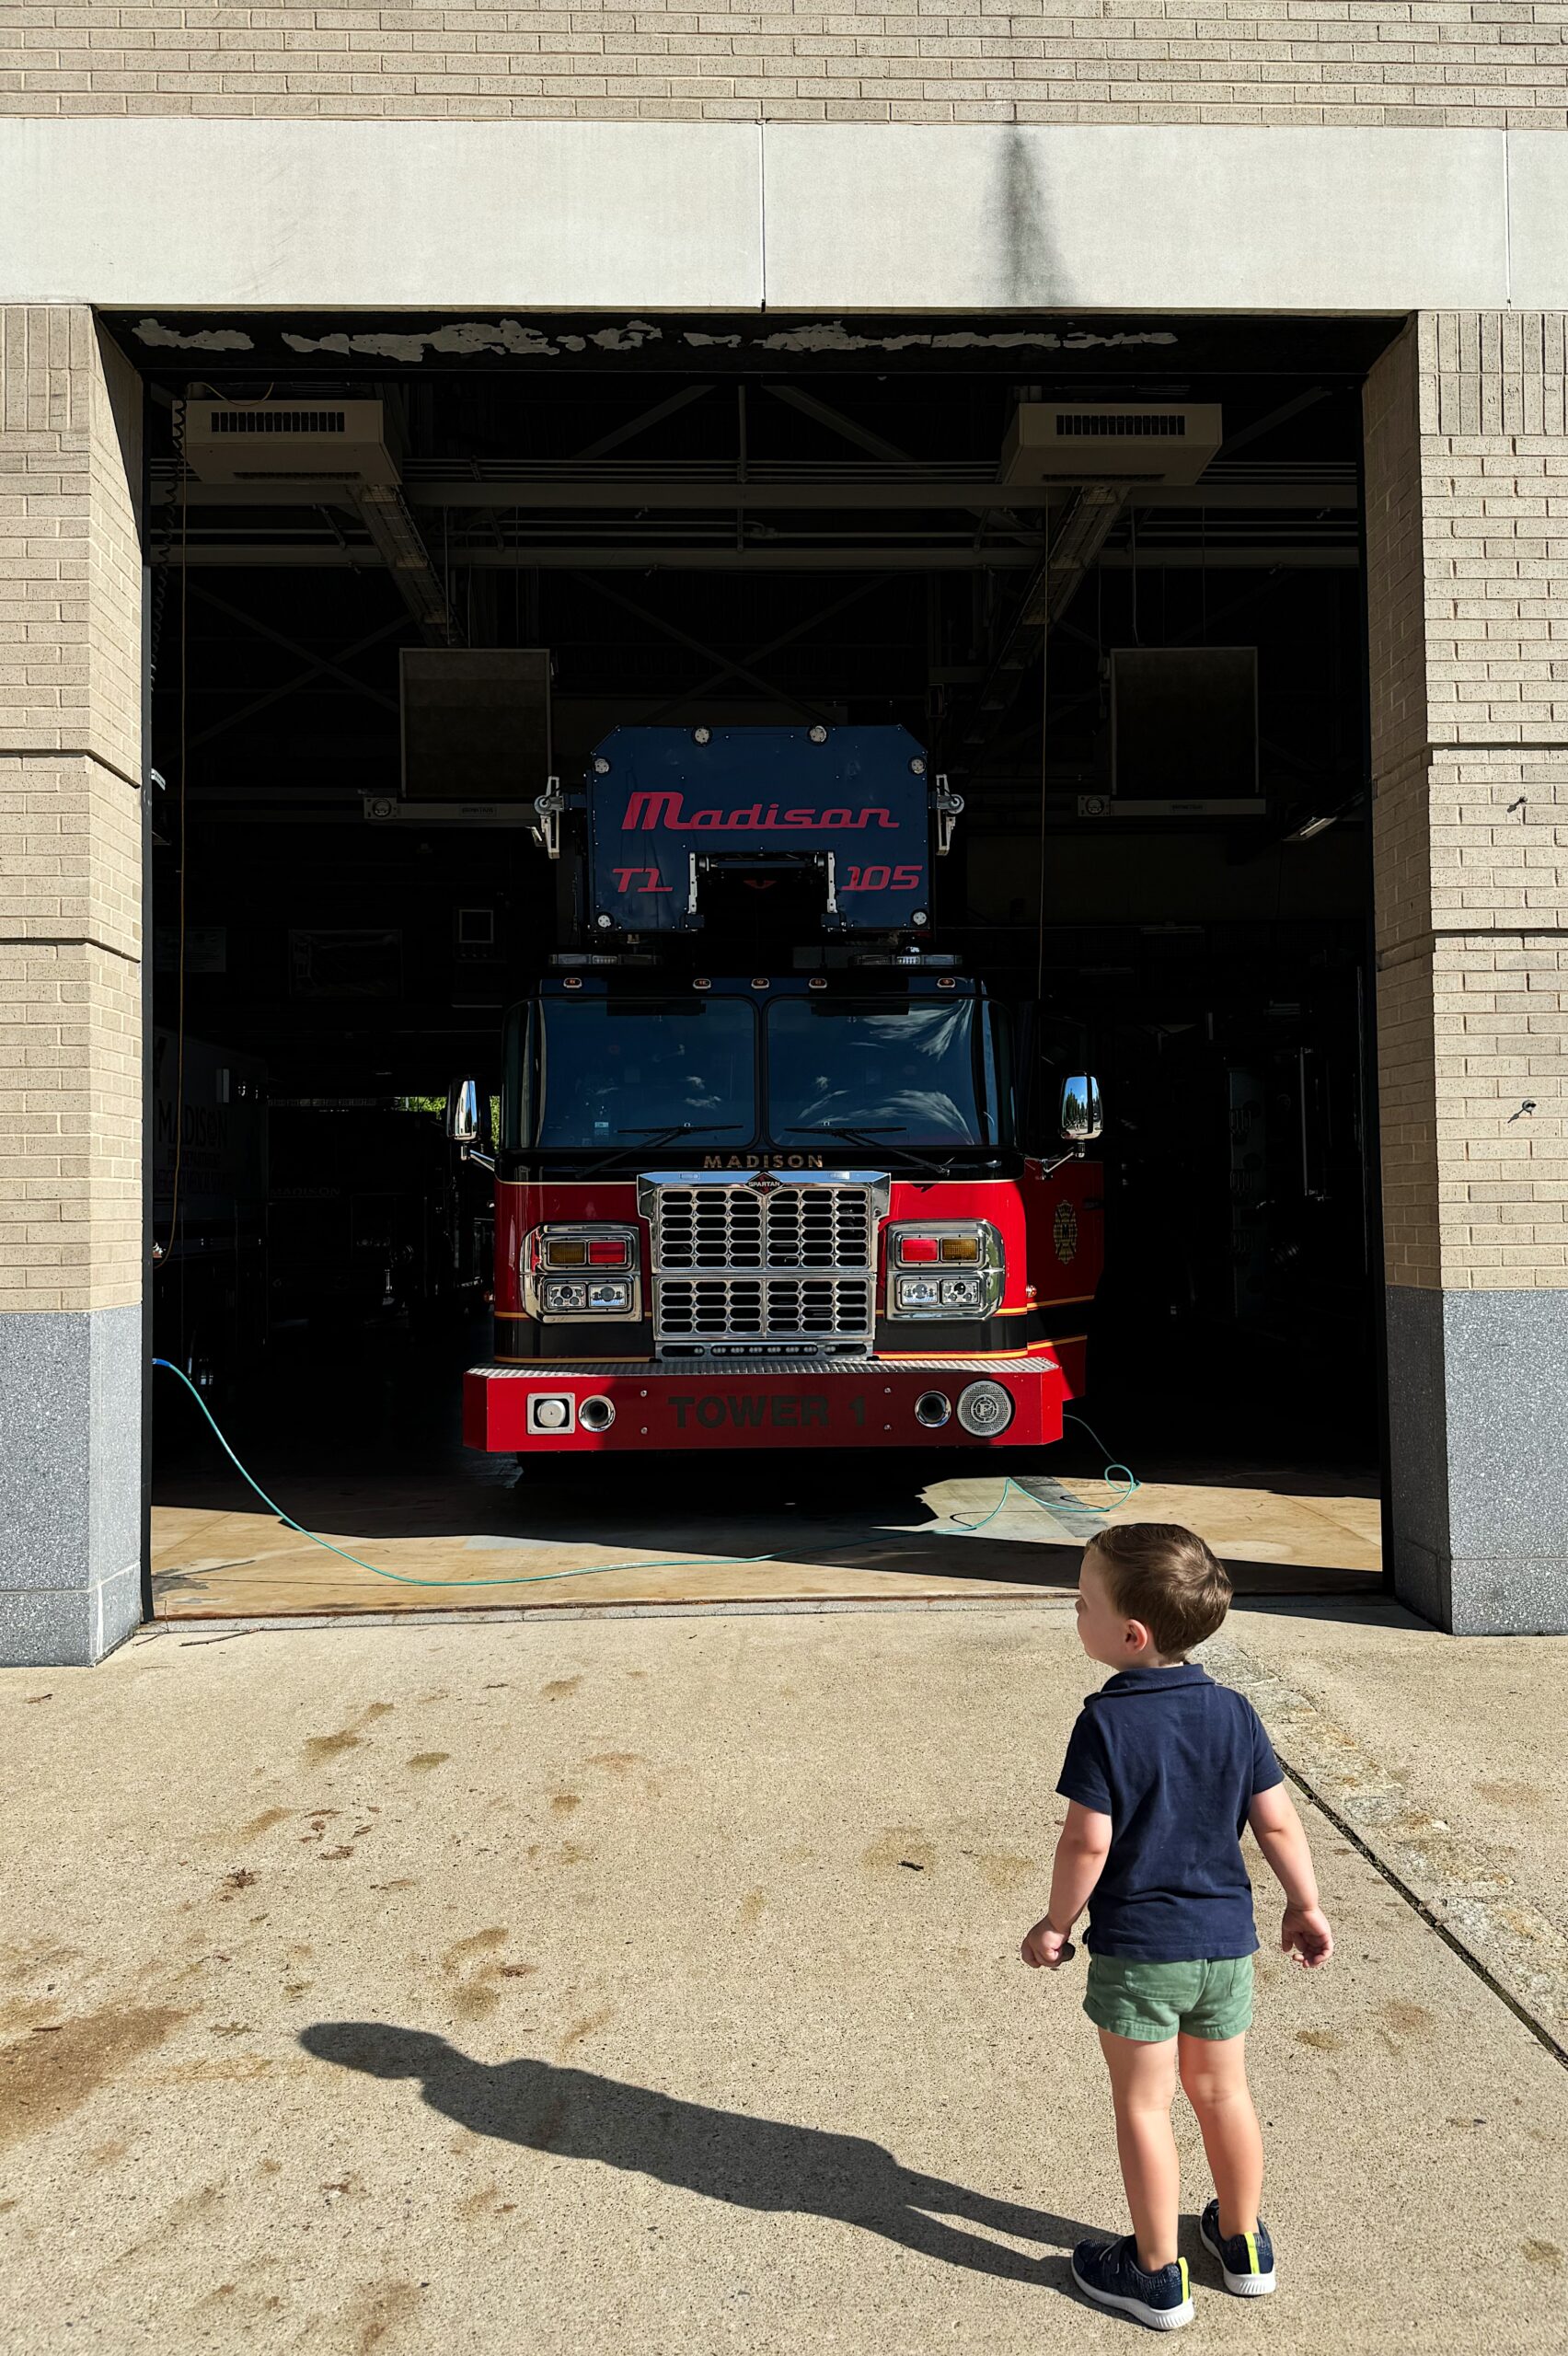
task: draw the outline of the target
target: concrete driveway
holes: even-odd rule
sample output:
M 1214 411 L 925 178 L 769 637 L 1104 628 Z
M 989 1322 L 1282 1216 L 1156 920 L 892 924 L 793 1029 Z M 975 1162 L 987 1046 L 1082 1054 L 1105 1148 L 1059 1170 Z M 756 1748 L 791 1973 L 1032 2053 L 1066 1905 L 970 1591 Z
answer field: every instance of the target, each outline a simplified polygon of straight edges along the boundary
M 0 2204 L 11 2350 L 234 2349 L 699 2356 L 809 2348 L 893 2356 L 1128 2344 L 1130 2332 L 1072 2297 L 1064 2253 L 1078 2235 L 1123 2224 L 1099 2062 L 1075 1972 L 1046 1981 L 1017 1963 L 1018 1938 L 1044 1900 L 1061 1743 L 1090 1675 L 1061 1606 L 312 1628 L 216 1637 L 198 1627 L 147 1634 L 98 1672 L 7 1672 L 0 1680 L 6 1906 L 0 1958 Z M 1312 1981 L 1266 1957 L 1256 2058 L 1284 2292 L 1262 2309 L 1227 2300 L 1189 2235 L 1205 2342 L 1288 2350 L 1561 2350 L 1568 2267 L 1568 2073 L 1355 1844 L 1320 1818 L 1311 1826 L 1341 1951 Z M 1183 2117 L 1190 2210 L 1205 2196 L 1195 2135 Z

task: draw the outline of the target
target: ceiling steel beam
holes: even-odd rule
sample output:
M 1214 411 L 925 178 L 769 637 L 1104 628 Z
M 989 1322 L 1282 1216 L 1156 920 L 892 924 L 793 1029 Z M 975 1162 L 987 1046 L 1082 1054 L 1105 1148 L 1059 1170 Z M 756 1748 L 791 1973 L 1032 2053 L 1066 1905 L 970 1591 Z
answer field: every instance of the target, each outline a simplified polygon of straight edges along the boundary
M 703 656 L 709 662 L 725 665 L 724 676 L 739 678 L 773 699 L 801 712 L 810 722 L 825 718 L 820 708 L 798 696 L 790 695 L 739 660 L 729 660 L 719 649 L 687 632 L 658 612 L 646 607 L 602 582 L 586 579 L 586 583 L 595 594 L 684 647 Z
M 775 398 L 813 420 L 845 440 L 886 461 L 910 463 L 909 452 L 851 418 L 825 401 L 793 386 L 764 381 L 764 388 Z
M 1009 486 L 936 473 L 928 477 L 814 476 L 786 479 L 684 477 L 674 470 L 617 479 L 594 475 L 509 481 L 503 479 L 433 478 L 404 484 L 404 495 L 412 508 L 491 509 L 504 514 L 570 511 L 894 510 L 999 511 L 1065 504 L 1073 495 L 1070 484 Z M 1142 511 L 1354 514 L 1357 493 L 1351 480 L 1320 484 L 1295 481 L 1274 484 L 1222 482 L 1192 486 L 1138 485 L 1128 488 L 1128 502 Z M 297 488 L 280 484 L 191 483 L 184 495 L 190 509 L 296 509 L 321 500 L 304 501 Z
M 236 606 L 206 587 L 193 586 L 190 594 L 202 604 L 238 623 L 246 629 L 280 646 L 311 667 L 307 676 L 329 675 L 343 686 L 395 710 L 398 709 L 398 699 L 366 685 L 343 667 L 344 661 L 401 624 L 390 625 L 348 649 L 338 658 L 324 657 L 293 637 Z M 333 549 L 325 552 L 340 560 L 345 552 Z M 279 693 L 288 692 L 302 682 L 297 678 Z M 179 562 L 179 549 L 172 551 L 172 561 Z
M 258 715 L 264 710 L 297 692 L 316 677 L 330 675 L 340 683 L 357 686 L 360 693 L 392 710 L 398 710 L 398 699 L 361 682 L 354 682 L 341 665 L 358 654 L 408 627 L 406 617 L 400 616 L 342 649 L 335 659 L 314 659 L 306 670 L 189 738 L 187 751 L 192 751 Z M 193 593 L 214 606 L 221 603 L 199 588 Z
M 710 382 L 686 387 L 645 410 L 574 454 L 573 463 L 582 463 L 600 458 L 698 399 L 713 389 Z
M 746 651 L 741 660 L 747 664 L 763 661 L 830 620 L 879 584 L 875 576 L 859 581 L 853 589 L 766 643 Z M 666 701 L 651 717 L 654 724 L 678 706 L 707 697 L 732 676 L 745 676 L 727 658 L 720 667 L 688 692 Z
M 670 571 L 848 572 L 956 572 L 1038 570 L 1039 550 L 1017 547 L 802 545 L 747 547 L 631 543 L 517 546 L 500 550 L 490 543 L 452 553 L 454 569 L 635 572 Z M 1193 542 L 1140 549 L 1136 570 L 1151 574 L 1162 569 L 1206 569 L 1213 572 L 1288 570 L 1356 570 L 1360 556 L 1355 545 L 1264 544 L 1223 548 Z M 374 549 L 344 549 L 331 544 L 212 542 L 173 550 L 169 562 L 196 571 L 316 569 L 375 572 L 381 562 Z M 1133 570 L 1130 550 L 1103 550 L 1098 562 L 1108 570 Z

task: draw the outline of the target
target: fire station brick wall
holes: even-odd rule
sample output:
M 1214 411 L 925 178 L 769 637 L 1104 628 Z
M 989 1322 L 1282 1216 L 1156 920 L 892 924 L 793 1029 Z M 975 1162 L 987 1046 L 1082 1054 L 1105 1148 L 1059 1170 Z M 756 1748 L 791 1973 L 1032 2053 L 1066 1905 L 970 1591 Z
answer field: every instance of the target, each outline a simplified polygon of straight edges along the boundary
M 1568 948 L 1568 427 L 1563 315 L 1423 315 L 1376 371 L 1367 393 L 1368 535 L 1386 1220 L 1389 1282 L 1450 1288 L 1568 1287 L 1568 1099 L 1562 1059 Z
M 141 557 L 134 502 L 139 491 L 140 380 L 82 310 L 0 310 L 0 946 L 8 982 L 0 1023 L 0 1167 L 5 1242 L 0 1248 L 0 1310 L 74 1311 L 132 1303 L 140 1298 L 140 912 Z
M 92 1660 L 135 1624 L 138 1606 L 141 1232 L 141 720 L 140 380 L 84 309 L 0 309 L 0 1660 Z
M 221 0 L 171 9 L 157 0 L 73 0 L 73 6 L 12 0 L 0 32 L 0 111 L 26 114 L 678 118 L 930 121 L 1329 123 L 1568 127 L 1568 29 L 1562 7 L 1465 0 L 1045 0 L 1020 11 L 1009 0 L 969 0 L 969 5 L 764 5 L 754 10 L 698 9 L 651 0 L 639 6 L 493 7 L 467 0 L 397 7 L 304 0 L 255 7 Z
M 1568 1628 L 1568 1453 L 1562 1449 L 1561 1369 L 1568 1352 L 1568 377 L 1562 314 L 1421 315 L 1372 374 L 1366 405 L 1378 1029 L 1387 1264 L 1394 1567 L 1399 1592 L 1427 1615 L 1461 1633 Z

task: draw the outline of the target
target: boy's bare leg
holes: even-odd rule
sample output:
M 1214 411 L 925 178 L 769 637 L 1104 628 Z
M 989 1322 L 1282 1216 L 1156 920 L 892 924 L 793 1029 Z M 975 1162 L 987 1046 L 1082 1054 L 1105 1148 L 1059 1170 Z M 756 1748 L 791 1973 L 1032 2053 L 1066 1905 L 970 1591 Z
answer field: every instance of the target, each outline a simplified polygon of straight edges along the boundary
M 1111 2074 L 1119 2160 L 1141 2267 L 1153 2272 L 1176 2260 L 1180 2165 L 1170 2116 L 1176 2081 L 1177 2039 L 1153 2043 L 1121 2038 L 1101 2028 L 1100 2041 Z
M 1218 2228 L 1223 2236 L 1256 2232 L 1263 2169 L 1263 2154 L 1261 2131 L 1245 2070 L 1245 2034 L 1219 2041 L 1182 2035 L 1178 2040 L 1181 2082 L 1197 2118 L 1219 2205 Z

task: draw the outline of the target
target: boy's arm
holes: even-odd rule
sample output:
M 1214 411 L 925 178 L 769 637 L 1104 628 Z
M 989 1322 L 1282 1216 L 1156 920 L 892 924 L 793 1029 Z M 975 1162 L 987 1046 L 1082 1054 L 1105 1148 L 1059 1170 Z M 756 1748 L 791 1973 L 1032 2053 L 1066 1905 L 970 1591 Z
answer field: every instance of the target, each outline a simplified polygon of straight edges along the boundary
M 1294 1950 L 1303 1966 L 1313 1969 L 1328 1960 L 1333 1950 L 1332 1929 L 1320 1906 L 1318 1889 L 1307 1838 L 1297 1811 L 1282 1783 L 1254 1796 L 1249 1810 L 1249 1822 L 1259 1844 L 1286 1899 L 1281 1934 L 1281 1948 L 1287 1954 Z
M 1073 1923 L 1084 1910 L 1102 1873 L 1112 1840 L 1112 1817 L 1071 1800 L 1055 1854 L 1050 1901 L 1046 1915 L 1031 1929 L 1022 1945 L 1022 1958 L 1032 1967 L 1056 1968 L 1062 1962 Z

